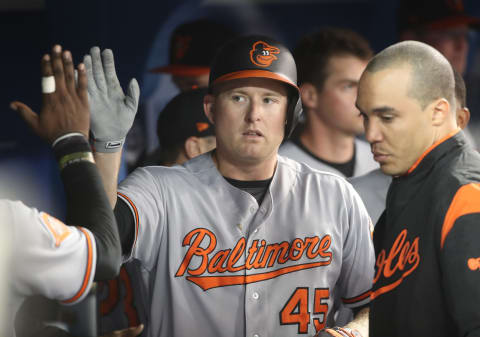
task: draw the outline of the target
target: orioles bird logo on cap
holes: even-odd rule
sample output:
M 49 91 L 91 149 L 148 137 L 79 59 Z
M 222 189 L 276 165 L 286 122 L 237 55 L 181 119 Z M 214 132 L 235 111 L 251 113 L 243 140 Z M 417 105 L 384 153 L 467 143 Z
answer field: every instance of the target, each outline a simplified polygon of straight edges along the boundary
M 202 132 L 208 129 L 209 128 L 209 124 L 207 123 L 198 122 L 197 121 L 196 126 L 198 132 Z
M 274 55 L 280 53 L 279 48 L 270 45 L 263 41 L 256 41 L 253 45 L 250 51 L 250 58 L 253 63 L 258 66 L 263 67 L 267 67 L 271 65 L 273 61 L 279 59 Z

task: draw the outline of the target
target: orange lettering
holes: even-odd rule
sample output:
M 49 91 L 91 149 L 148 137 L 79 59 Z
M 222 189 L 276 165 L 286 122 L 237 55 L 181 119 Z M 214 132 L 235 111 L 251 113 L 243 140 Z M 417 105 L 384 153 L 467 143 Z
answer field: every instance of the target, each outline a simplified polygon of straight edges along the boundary
M 234 266 L 243 255 L 245 249 L 246 243 L 245 238 L 241 238 L 237 243 L 228 259 L 227 264 L 227 270 L 231 272 L 234 272 L 239 271 L 244 269 L 244 265 L 236 267 L 234 267 Z
M 303 255 L 303 253 L 306 247 L 304 245 L 304 241 L 298 238 L 294 240 L 291 246 L 290 252 L 289 256 L 290 260 L 296 261 L 300 259 Z M 298 252 L 297 253 L 297 254 L 294 253 Z
M 329 248 L 331 244 L 331 239 L 329 235 L 325 235 L 320 242 L 318 251 L 317 252 L 318 255 L 324 258 L 329 258 L 330 261 L 332 257 L 332 253 L 327 251 Z
M 200 266 L 196 269 L 188 271 L 190 275 L 200 275 L 204 273 L 206 269 L 208 262 L 208 254 L 213 251 L 216 245 L 216 238 L 214 234 L 210 231 L 202 228 L 197 229 L 193 230 L 188 234 L 185 237 L 183 241 L 183 246 L 191 245 L 186 254 L 182 263 L 179 269 L 176 274 L 177 277 L 183 275 L 187 269 L 193 256 L 198 256 L 202 257 L 202 262 Z M 200 245 L 206 235 L 210 238 L 210 243 L 207 249 L 201 248 Z M 190 243 L 194 235 L 195 239 L 193 243 Z
M 296 237 L 291 243 L 286 242 L 267 244 L 266 240 L 253 240 L 247 252 L 246 239 L 243 237 L 238 240 L 234 248 L 214 251 L 217 245 L 217 240 L 214 233 L 204 228 L 199 228 L 191 231 L 184 237 L 182 244 L 189 247 L 176 274 L 177 277 L 189 274 L 187 279 L 205 289 L 227 285 L 242 284 L 261 281 L 296 271 L 330 265 L 332 258 L 332 252 L 328 250 L 331 244 L 331 236 L 325 235 L 321 240 L 317 237 L 301 239 Z M 256 269 L 269 268 L 276 264 L 283 264 L 287 262 L 300 260 L 304 255 L 311 260 L 320 256 L 324 261 L 313 262 L 290 266 L 276 270 L 253 275 L 211 276 L 202 276 L 206 273 L 211 274 Z M 248 253 L 245 259 L 245 265 L 236 265 L 245 253 Z M 314 250 L 318 242 L 318 249 Z M 192 262 L 194 267 L 189 266 Z
M 393 270 L 391 267 L 395 258 L 401 250 L 404 244 L 407 233 L 407 230 L 402 230 L 402 231 L 398 236 L 394 242 L 387 259 L 386 262 L 384 269 L 384 276 L 387 278 L 391 277 L 395 272 L 401 262 L 400 260 L 394 265 Z
M 208 265 L 208 272 L 211 273 L 219 272 L 221 273 L 227 271 L 227 267 L 223 266 L 228 257 L 231 250 L 227 249 L 228 250 L 222 250 L 216 253 L 211 260 Z
M 313 237 L 309 238 L 306 238 L 305 241 L 307 246 L 308 244 L 308 249 L 306 254 L 309 259 L 314 259 L 316 256 L 318 254 L 313 252 L 313 251 L 317 243 L 320 241 L 318 237 Z
M 253 268 L 256 269 L 264 268 L 266 264 L 267 260 L 265 258 L 260 261 L 260 260 L 262 257 L 265 249 L 266 241 L 264 240 L 261 241 L 261 245 L 260 247 L 253 263 Z
M 401 282 L 417 268 L 420 261 L 419 248 L 419 237 L 416 237 L 411 244 L 406 239 L 408 230 L 404 229 L 400 233 L 395 240 L 387 258 L 386 255 L 386 251 L 382 250 L 377 257 L 376 263 L 377 271 L 373 283 L 376 283 L 382 275 L 386 279 L 391 278 L 397 270 L 404 271 L 408 263 L 409 269 L 387 285 L 376 290 L 372 293 L 371 298 L 374 299 L 382 294 L 390 291 L 397 287 Z
M 385 264 L 385 257 L 386 253 L 385 250 L 382 250 L 378 255 L 376 263 L 377 271 L 377 272 L 373 281 L 374 285 L 377 282 L 381 275 Z
M 257 248 L 258 240 L 254 240 L 249 250 L 248 249 L 248 254 L 245 265 L 245 268 L 248 270 L 252 269 L 253 266 L 252 265 L 251 261 L 252 261 L 254 256 L 257 251 L 258 247 Z
M 280 256 L 284 255 L 288 258 L 288 244 L 287 242 L 283 242 L 279 244 L 272 244 L 267 246 L 266 250 L 265 255 L 269 262 L 268 263 L 268 267 L 270 267 L 274 265 L 276 259 L 277 260 L 278 258 L 279 263 L 285 263 L 287 260 L 287 258 L 283 258 Z

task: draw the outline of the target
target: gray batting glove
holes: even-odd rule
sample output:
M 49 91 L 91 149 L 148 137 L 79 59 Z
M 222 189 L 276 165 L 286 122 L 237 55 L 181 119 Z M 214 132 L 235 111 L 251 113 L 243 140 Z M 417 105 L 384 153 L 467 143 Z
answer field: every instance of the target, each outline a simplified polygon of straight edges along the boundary
M 98 152 L 117 152 L 121 150 L 126 136 L 132 125 L 137 111 L 140 91 L 138 83 L 134 78 L 130 80 L 126 96 L 121 87 L 116 74 L 113 54 L 110 49 L 106 49 L 100 54 L 100 47 L 93 47 L 84 59 L 88 82 L 88 96 L 91 113 L 90 139 L 92 147 Z

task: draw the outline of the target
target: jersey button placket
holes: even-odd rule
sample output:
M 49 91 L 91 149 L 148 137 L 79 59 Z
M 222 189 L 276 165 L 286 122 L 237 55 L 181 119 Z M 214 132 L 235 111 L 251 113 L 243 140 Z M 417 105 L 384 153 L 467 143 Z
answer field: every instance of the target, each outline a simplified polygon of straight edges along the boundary
M 268 313 L 265 312 L 266 309 L 264 293 L 264 285 L 265 281 L 262 281 L 246 284 L 246 296 L 245 300 L 246 312 L 246 336 L 258 336 L 267 335 L 264 333 L 266 327 L 265 323 Z M 253 247 L 253 241 L 257 240 L 257 249 L 259 248 L 260 242 L 258 242 L 258 235 L 262 232 L 261 228 L 256 228 L 251 232 L 256 235 L 250 235 L 247 241 L 247 248 L 245 254 L 246 254 L 245 258 L 248 259 L 250 248 Z M 266 269 L 259 269 L 251 268 L 245 271 L 247 275 L 254 275 L 264 273 Z M 249 258 L 251 264 L 255 261 L 256 256 L 255 254 Z
M 267 313 L 264 312 L 265 306 L 262 300 L 262 295 L 261 291 L 256 283 L 253 284 L 247 287 L 247 295 L 248 293 L 246 304 L 246 320 L 247 336 L 259 336 L 264 335 L 265 323 Z

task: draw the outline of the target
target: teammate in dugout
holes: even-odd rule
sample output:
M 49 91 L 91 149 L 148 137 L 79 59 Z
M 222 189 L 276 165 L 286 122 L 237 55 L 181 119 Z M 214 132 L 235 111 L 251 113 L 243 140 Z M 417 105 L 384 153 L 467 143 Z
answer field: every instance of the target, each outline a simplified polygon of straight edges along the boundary
M 480 155 L 466 144 L 465 137 L 457 126 L 455 112 L 454 76 L 450 63 L 435 49 L 421 42 L 407 41 L 391 46 L 376 55 L 370 62 L 360 80 L 357 105 L 364 117 L 366 137 L 383 172 L 394 177 L 387 194 L 386 209 L 375 226 L 374 241 L 377 259 L 370 315 L 370 336 L 433 336 L 480 336 L 480 311 L 478 305 L 480 301 L 480 246 L 477 241 L 480 234 Z
M 12 109 L 17 110 L 34 132 L 52 145 L 54 153 L 58 161 L 67 201 L 67 222 L 68 226 L 48 214 L 26 206 L 21 201 L 0 200 L 0 223 L 3 232 L 7 231 L 11 257 L 9 273 L 12 290 L 8 303 L 9 310 L 5 328 L 1 330 L 2 336 L 7 336 L 13 333 L 13 319 L 18 308 L 26 297 L 32 295 L 41 295 L 61 301 L 65 304 L 73 304 L 82 300 L 89 291 L 93 281 L 109 279 L 117 275 L 121 262 L 121 247 L 117 225 L 94 162 L 88 139 L 90 116 L 87 93 L 87 79 L 84 64 L 78 65 L 78 85 L 75 84 L 72 56 L 69 51 L 62 52 L 61 47 L 57 45 L 52 50 L 51 55 L 45 55 L 42 59 L 43 100 L 41 114 L 36 114 L 26 105 L 17 101 L 11 104 Z M 67 332 L 53 328 L 46 328 L 40 335 L 59 335 L 66 336 Z
M 215 148 L 216 144 L 213 126 L 205 115 L 203 108 L 203 99 L 207 92 L 207 88 L 199 88 L 180 93 L 171 100 L 162 111 L 157 122 L 157 134 L 161 145 L 159 151 L 150 156 L 151 163 L 146 163 L 142 166 L 157 165 L 170 166 L 182 164 L 188 160 Z M 132 260 L 122 265 L 119 277 L 106 283 L 100 284 L 97 293 L 97 297 L 100 303 L 100 330 L 104 333 L 136 326 L 146 321 L 145 317 L 146 307 L 145 303 L 146 297 L 141 276 L 144 271 L 138 260 Z
M 372 223 L 375 225 L 385 209 L 387 195 L 388 189 L 392 180 L 392 176 L 385 174 L 378 168 L 364 175 L 349 179 L 349 181 L 361 197 L 364 204 L 372 220 Z M 455 88 L 456 121 L 458 127 L 462 129 L 468 145 L 473 146 L 475 144 L 464 131 L 468 124 L 470 119 L 470 111 L 466 106 L 467 96 L 465 83 L 461 75 L 452 67 L 454 72 Z
M 276 41 L 264 36 L 245 36 L 231 41 L 219 50 L 212 66 L 208 93 L 204 99 L 205 114 L 214 125 L 217 141 L 216 150 L 197 157 L 180 166 L 138 168 L 119 185 L 117 199 L 116 172 L 121 152 L 97 153 L 95 157 L 106 183 L 107 191 L 116 214 L 124 255 L 139 260 L 146 271 L 144 284 L 148 285 L 149 316 L 146 328 L 148 336 L 288 336 L 301 335 L 368 336 L 368 308 L 362 307 L 368 304 L 374 269 L 374 256 L 370 230 L 371 222 L 359 196 L 342 177 L 316 170 L 278 155 L 278 149 L 283 139 L 291 133 L 301 111 L 294 59 L 288 49 Z M 128 130 L 135 110 L 108 94 L 116 90 L 96 90 L 114 76 L 103 69 L 100 55 L 96 54 L 85 58 L 89 75 L 89 92 L 102 99 L 90 99 L 94 116 L 103 114 L 108 123 L 99 125 L 93 118 L 92 127 L 97 136 L 106 141 L 126 136 L 113 130 Z M 357 310 L 355 319 L 346 328 L 326 329 L 334 324 L 333 314 L 341 299 L 348 306 Z

